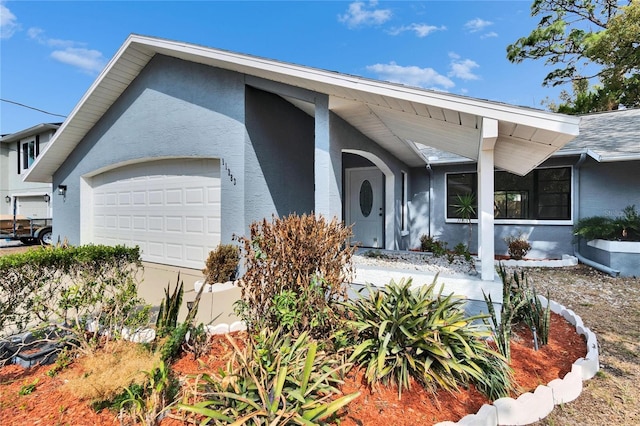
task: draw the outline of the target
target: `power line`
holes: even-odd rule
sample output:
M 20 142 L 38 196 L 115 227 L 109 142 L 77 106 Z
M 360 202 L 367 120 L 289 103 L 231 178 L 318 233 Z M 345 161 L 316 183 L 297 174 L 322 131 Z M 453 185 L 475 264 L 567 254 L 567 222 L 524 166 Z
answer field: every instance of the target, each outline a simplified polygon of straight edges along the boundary
M 40 112 L 50 115 L 66 118 L 66 116 L 49 112 L 44 110 L 33 107 L 17 102 L 0 98 L 0 102 L 1 101 L 13 104 L 20 106 Z

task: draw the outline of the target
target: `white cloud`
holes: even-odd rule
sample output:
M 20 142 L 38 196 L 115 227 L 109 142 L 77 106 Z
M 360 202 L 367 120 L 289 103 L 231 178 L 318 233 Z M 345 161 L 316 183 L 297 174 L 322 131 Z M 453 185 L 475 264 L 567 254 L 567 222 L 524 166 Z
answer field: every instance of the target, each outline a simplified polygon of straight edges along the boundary
M 387 64 L 378 64 L 367 66 L 367 70 L 377 74 L 380 79 L 396 83 L 426 88 L 435 88 L 439 90 L 451 88 L 456 85 L 450 79 L 445 76 L 440 74 L 431 68 L 422 68 L 415 66 L 403 66 L 397 65 L 394 61 Z
M 448 54 L 451 59 L 450 66 L 450 71 L 447 75 L 451 77 L 459 78 L 463 80 L 478 80 L 480 77 L 473 73 L 472 70 L 480 67 L 475 61 L 468 59 L 463 59 L 458 55 L 452 52 Z
M 106 62 L 101 52 L 96 50 L 86 48 L 86 43 L 69 40 L 65 40 L 46 37 L 44 29 L 33 27 L 28 29 L 27 34 L 29 38 L 41 44 L 56 49 L 51 53 L 51 57 L 55 60 L 76 67 L 85 72 L 92 74 L 96 73 L 102 70 Z
M 490 32 L 486 33 L 481 36 L 481 39 L 491 38 L 498 37 L 498 33 L 491 31 L 493 32 Z
M 96 50 L 81 48 L 75 48 L 69 47 L 63 50 L 56 50 L 51 53 L 51 57 L 60 62 L 68 64 L 79 68 L 84 71 L 91 73 L 95 73 L 101 71 L 105 63 L 102 53 Z
M 20 26 L 15 15 L 4 5 L 0 3 L 0 39 L 7 39 L 13 36 L 15 32 L 19 30 Z
M 343 23 L 344 23 L 350 28 L 354 28 L 362 26 L 374 25 L 378 25 L 382 24 L 390 19 L 392 15 L 391 9 L 376 9 L 378 1 L 370 1 L 368 5 L 361 1 L 355 1 L 349 5 L 347 12 L 343 15 L 338 15 L 338 20 Z
M 34 40 L 43 45 L 51 47 L 64 48 L 78 46 L 83 46 L 86 44 L 69 40 L 65 40 L 49 38 L 44 36 L 44 30 L 36 27 L 32 27 L 27 30 L 27 34 L 30 39 Z
M 414 32 L 417 37 L 421 38 L 425 37 L 431 33 L 437 31 L 443 31 L 447 28 L 444 26 L 437 27 L 432 25 L 414 23 L 407 26 L 405 26 L 394 28 L 388 31 L 388 33 L 395 36 L 403 32 L 410 31 Z
M 484 20 L 480 18 L 475 18 L 475 19 L 468 21 L 464 26 L 465 29 L 472 33 L 484 30 L 487 27 L 493 25 L 493 22 Z

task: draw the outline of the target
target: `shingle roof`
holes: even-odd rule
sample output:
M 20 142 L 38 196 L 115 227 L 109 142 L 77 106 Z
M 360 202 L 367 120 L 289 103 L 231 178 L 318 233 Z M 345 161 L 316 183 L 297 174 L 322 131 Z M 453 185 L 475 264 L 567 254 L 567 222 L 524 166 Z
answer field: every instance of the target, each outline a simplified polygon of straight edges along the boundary
M 640 109 L 631 109 L 583 115 L 580 125 L 580 134 L 557 152 L 560 154 L 567 151 L 589 150 L 597 154 L 601 158 L 595 158 L 599 161 L 610 161 L 630 159 L 625 157 L 640 158 Z
M 574 154 L 587 153 L 596 160 L 602 162 L 636 160 L 640 159 L 640 109 L 628 109 L 581 115 L 580 134 L 552 156 L 564 156 Z M 427 159 L 433 164 L 447 164 L 465 162 L 476 162 L 464 157 L 430 147 L 423 146 L 420 150 Z

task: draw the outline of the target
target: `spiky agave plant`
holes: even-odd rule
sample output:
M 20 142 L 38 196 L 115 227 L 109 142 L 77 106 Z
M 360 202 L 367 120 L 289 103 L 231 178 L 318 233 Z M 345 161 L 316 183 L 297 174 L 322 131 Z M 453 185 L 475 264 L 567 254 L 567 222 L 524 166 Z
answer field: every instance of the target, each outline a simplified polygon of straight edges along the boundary
M 505 364 L 504 358 L 490 348 L 485 339 L 490 336 L 490 331 L 481 322 L 485 315 L 467 317 L 462 308 L 462 300 L 451 295 L 443 296 L 442 287 L 436 292 L 436 277 L 431 284 L 413 290 L 411 279 L 397 283 L 392 280 L 384 289 L 369 289 L 369 295 L 345 304 L 353 317 L 348 323 L 354 331 L 354 337 L 358 343 L 350 359 L 365 368 L 365 377 L 373 387 L 378 383 L 398 384 L 399 399 L 404 389 L 409 389 L 411 377 L 423 383 L 426 388 L 434 392 L 439 388 L 454 390 L 459 384 L 486 383 L 487 387 L 504 386 L 493 392 L 504 396 L 508 391 L 509 377 L 501 381 L 487 382 L 487 375 L 483 368 L 500 363 Z M 499 371 L 508 372 L 508 368 L 503 368 Z
M 361 394 L 357 392 L 336 398 L 340 393 L 336 386 L 341 383 L 340 377 L 351 364 L 340 362 L 318 349 L 317 343 L 305 331 L 295 339 L 280 329 L 273 330 L 265 329 L 258 336 L 252 337 L 245 349 L 240 349 L 232 337 L 226 336 L 234 349 L 234 358 L 221 373 L 221 377 L 203 376 L 200 397 L 205 400 L 193 405 L 179 404 L 180 409 L 204 416 L 203 424 L 209 422 L 218 425 L 235 424 L 270 425 L 284 425 L 288 424 L 311 425 L 321 424 Z

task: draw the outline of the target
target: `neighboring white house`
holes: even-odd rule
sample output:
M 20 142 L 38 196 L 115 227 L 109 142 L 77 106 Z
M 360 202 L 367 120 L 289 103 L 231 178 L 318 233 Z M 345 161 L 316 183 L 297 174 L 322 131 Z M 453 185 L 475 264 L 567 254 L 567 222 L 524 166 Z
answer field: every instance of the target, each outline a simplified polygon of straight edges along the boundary
M 23 178 L 41 153 L 46 147 L 61 123 L 43 123 L 12 134 L 5 135 L 0 138 L 0 215 L 13 215 L 15 209 L 16 214 L 30 218 L 52 218 L 51 197 L 51 184 L 38 182 L 24 182 Z

